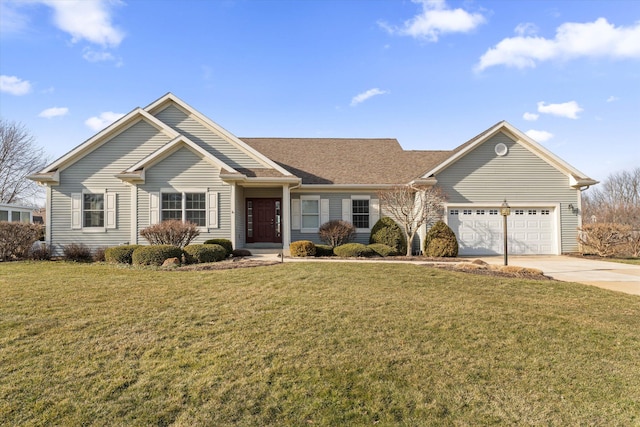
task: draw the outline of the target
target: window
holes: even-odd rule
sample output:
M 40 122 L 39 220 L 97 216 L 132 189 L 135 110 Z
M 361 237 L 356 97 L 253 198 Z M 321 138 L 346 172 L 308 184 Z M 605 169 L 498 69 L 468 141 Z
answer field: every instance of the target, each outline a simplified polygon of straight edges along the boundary
M 524 210 L 522 209 L 516 209 L 515 211 L 515 215 L 524 215 Z
M 352 224 L 358 229 L 367 229 L 370 227 L 369 214 L 369 199 L 352 199 Z
M 550 214 L 550 210 L 548 209 L 541 209 L 541 215 L 548 215 Z
M 483 215 L 485 214 L 485 210 L 483 209 L 479 209 L 477 210 L 476 211 L 476 215 Z
M 0 210 L 0 221 L 8 221 L 9 219 L 9 211 L 5 210 Z
M 496 209 L 490 209 L 489 211 L 489 215 L 498 215 L 498 210 Z
M 104 227 L 104 194 L 83 194 L 83 227 Z
M 537 210 L 533 209 L 529 209 L 528 211 L 528 215 L 537 215 Z
M 198 226 L 202 227 L 206 226 L 206 193 L 162 193 L 161 214 L 161 221 L 174 220 L 189 221 L 194 223 Z
M 459 210 L 457 209 L 451 209 L 449 212 L 450 215 L 459 215 Z
M 472 214 L 472 210 L 470 209 L 464 209 L 463 211 L 463 215 L 470 215 Z
M 320 225 L 320 201 L 319 197 L 315 196 L 301 196 L 301 213 L 302 229 L 310 229 L 317 230 Z
M 14 222 L 19 222 L 20 220 L 20 212 L 18 211 L 12 211 L 11 216 L 11 221 Z

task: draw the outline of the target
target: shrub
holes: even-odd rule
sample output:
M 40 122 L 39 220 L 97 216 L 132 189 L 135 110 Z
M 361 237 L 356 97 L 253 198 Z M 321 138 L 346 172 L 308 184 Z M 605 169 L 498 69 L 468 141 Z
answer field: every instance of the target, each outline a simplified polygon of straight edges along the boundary
M 300 257 L 315 256 L 316 252 L 316 247 L 314 243 L 310 241 L 306 240 L 302 240 L 300 241 L 292 242 L 289 247 L 290 251 L 292 257 Z
M 225 249 L 226 253 L 225 258 L 233 254 L 233 248 L 231 240 L 218 238 L 216 239 L 210 239 L 205 241 L 204 244 L 215 244 L 221 246 Z
M 73 243 L 68 245 L 63 246 L 63 256 L 64 260 L 74 262 L 92 262 L 93 260 L 92 254 L 90 248 L 83 244 L 77 244 Z
M 630 226 L 613 223 L 595 223 L 591 224 L 586 224 L 579 228 L 578 242 L 583 245 L 583 252 L 588 252 L 592 249 L 598 255 L 602 257 L 610 257 L 620 252 L 624 245 L 628 243 L 629 236 L 632 232 Z
M 179 220 L 168 220 L 148 227 L 142 230 L 139 234 L 143 237 L 152 245 L 169 245 L 176 246 L 181 248 L 188 245 L 193 239 L 199 235 L 199 232 L 196 224 L 189 222 L 183 222 Z
M 2 221 L 0 224 L 0 260 L 9 260 L 15 258 L 19 259 L 27 257 L 32 246 L 40 238 L 42 226 L 28 223 Z
M 105 250 L 105 261 L 111 263 L 132 264 L 132 255 L 135 250 L 142 246 L 138 245 L 122 245 L 120 246 L 110 247 Z
M 391 217 L 381 217 L 375 224 L 371 230 L 371 233 L 369 243 L 372 244 L 380 243 L 392 247 L 399 254 L 406 254 L 407 250 L 407 243 L 405 235 L 403 231 L 397 223 Z
M 630 256 L 635 257 L 640 257 L 640 231 L 630 231 L 627 237 L 627 250 Z
M 340 245 L 350 242 L 354 238 L 356 231 L 355 227 L 350 222 L 342 220 L 331 220 L 321 225 L 318 232 L 320 240 L 333 248 Z
M 207 263 L 220 261 L 226 258 L 228 252 L 221 245 L 215 244 L 192 244 L 194 245 L 189 245 L 184 248 L 185 256 L 188 263 Z
M 103 262 L 107 259 L 105 254 L 106 248 L 102 247 L 99 247 L 93 251 L 92 260 L 95 262 Z
M 363 244 L 359 243 L 348 243 L 334 248 L 334 252 L 337 256 L 342 257 L 368 257 L 376 255 L 374 251 Z
M 424 250 L 424 255 L 431 257 L 457 257 L 458 253 L 458 243 L 455 234 L 448 225 L 447 225 L 442 221 L 438 221 L 428 231 L 425 239 Z
M 375 243 L 367 246 L 370 249 L 378 255 L 383 257 L 400 255 L 399 254 L 396 249 L 387 245 L 379 243 Z
M 332 247 L 329 245 L 317 244 L 319 245 L 315 245 L 316 249 L 315 257 L 328 257 L 333 256 L 335 255 Z
M 234 257 L 243 257 L 252 256 L 252 254 L 249 250 L 245 249 L 236 249 L 234 250 L 233 250 L 231 255 Z
M 51 260 L 51 251 L 49 246 L 44 243 L 32 247 L 28 257 L 33 260 Z
M 132 260 L 134 265 L 150 265 L 161 266 L 166 259 L 173 258 L 175 257 L 181 259 L 183 251 L 180 247 L 169 245 L 152 245 L 150 246 L 143 246 L 139 247 L 133 251 Z

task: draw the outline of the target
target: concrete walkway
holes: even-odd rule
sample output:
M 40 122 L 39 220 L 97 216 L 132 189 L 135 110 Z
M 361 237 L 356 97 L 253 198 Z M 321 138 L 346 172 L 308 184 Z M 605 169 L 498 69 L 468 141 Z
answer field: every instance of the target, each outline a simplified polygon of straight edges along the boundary
M 634 295 L 640 295 L 640 265 L 633 265 L 613 262 L 593 260 L 567 256 L 513 256 L 508 259 L 510 265 L 532 268 L 542 270 L 544 274 L 557 280 L 581 283 Z M 503 265 L 503 259 L 500 255 L 493 257 L 481 257 L 482 260 L 490 264 Z

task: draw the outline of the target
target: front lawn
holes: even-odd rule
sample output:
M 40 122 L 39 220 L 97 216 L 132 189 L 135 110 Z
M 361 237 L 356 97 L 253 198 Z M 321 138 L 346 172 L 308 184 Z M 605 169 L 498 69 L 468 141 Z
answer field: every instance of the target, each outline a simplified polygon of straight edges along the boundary
M 222 271 L 162 271 L 93 264 L 15 262 L 0 264 L 0 425 L 375 425 L 636 425 L 640 423 L 640 298 L 576 284 L 470 275 L 405 264 L 297 263 Z

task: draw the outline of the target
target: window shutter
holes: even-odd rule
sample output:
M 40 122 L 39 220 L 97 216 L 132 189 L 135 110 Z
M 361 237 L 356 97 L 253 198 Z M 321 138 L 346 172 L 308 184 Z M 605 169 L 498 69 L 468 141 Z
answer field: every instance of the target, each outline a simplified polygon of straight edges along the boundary
M 352 222 L 352 203 L 351 199 L 342 199 L 342 219 L 345 221 Z
M 160 193 L 156 192 L 149 192 L 149 221 L 150 225 L 159 223 L 160 208 L 159 203 L 160 197 Z
M 208 215 L 207 213 L 208 222 L 207 226 L 210 228 L 218 228 L 218 192 L 208 191 Z
M 370 227 L 372 228 L 374 224 L 378 221 L 380 217 L 379 200 L 377 199 L 371 199 L 370 202 Z
M 329 221 L 330 217 L 329 203 L 329 199 L 321 199 L 320 202 L 320 225 L 321 225 Z
M 71 229 L 82 229 L 82 193 L 71 193 Z
M 296 230 L 301 230 L 301 203 L 300 199 L 291 199 L 291 229 Z
M 117 199 L 116 193 L 105 193 L 106 205 L 106 213 L 105 217 L 106 217 L 105 225 L 107 229 L 115 229 L 117 224 L 116 217 L 116 197 Z

